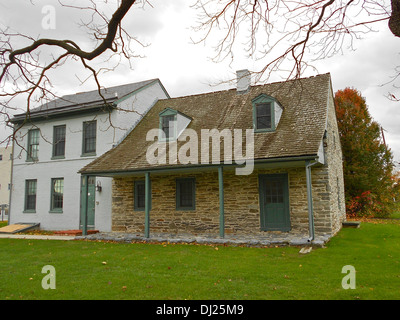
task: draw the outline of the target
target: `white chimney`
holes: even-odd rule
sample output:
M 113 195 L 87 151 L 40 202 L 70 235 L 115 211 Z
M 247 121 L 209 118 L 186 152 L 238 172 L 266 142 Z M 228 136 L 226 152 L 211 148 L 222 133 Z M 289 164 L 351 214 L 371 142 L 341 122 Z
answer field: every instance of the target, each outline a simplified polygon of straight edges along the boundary
M 240 70 L 236 71 L 237 79 L 237 92 L 238 94 L 242 94 L 247 93 L 250 88 L 251 82 L 251 75 L 249 71 L 250 70 L 244 69 L 242 70 Z

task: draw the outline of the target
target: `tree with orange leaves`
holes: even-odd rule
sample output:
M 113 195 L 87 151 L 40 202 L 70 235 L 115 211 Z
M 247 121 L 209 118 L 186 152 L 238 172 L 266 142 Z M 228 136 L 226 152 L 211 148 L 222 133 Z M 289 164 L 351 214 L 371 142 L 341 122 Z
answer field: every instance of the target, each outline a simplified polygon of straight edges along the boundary
M 396 196 L 399 192 L 397 187 L 395 187 L 394 165 L 392 152 L 382 140 L 380 125 L 372 119 L 367 106 L 366 101 L 356 89 L 350 88 L 345 88 L 344 90 L 340 90 L 335 93 L 335 104 L 343 155 L 343 165 L 346 196 L 346 204 L 347 214 L 351 216 L 377 216 L 381 217 L 388 216 L 391 212 Z

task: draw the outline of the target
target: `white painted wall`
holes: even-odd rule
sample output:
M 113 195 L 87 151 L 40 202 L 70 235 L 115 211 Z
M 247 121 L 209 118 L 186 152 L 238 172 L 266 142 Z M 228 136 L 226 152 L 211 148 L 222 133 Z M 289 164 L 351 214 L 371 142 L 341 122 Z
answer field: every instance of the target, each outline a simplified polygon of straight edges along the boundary
M 8 147 L 0 147 L 0 153 L 1 157 L 0 164 L 0 205 L 5 204 L 9 205 L 9 191 L 8 186 L 10 182 L 11 171 L 11 167 L 12 161 L 10 160 L 10 156 L 12 153 L 12 147 L 10 146 Z
M 36 121 L 35 125 L 41 132 L 39 147 L 39 160 L 35 163 L 26 161 L 27 131 L 35 126 L 26 125 L 17 132 L 17 143 L 14 143 L 14 158 L 12 178 L 12 188 L 10 212 L 10 223 L 27 222 L 39 222 L 42 229 L 51 230 L 58 230 L 79 229 L 80 217 L 80 199 L 81 177 L 77 172 L 83 167 L 107 151 L 131 130 L 132 126 L 138 123 L 143 115 L 152 107 L 157 99 L 168 98 L 159 83 L 156 82 L 126 99 L 121 99 L 117 107 L 111 114 L 105 113 L 58 118 L 46 121 Z M 95 182 L 100 181 L 102 188 L 101 192 L 96 191 L 95 218 L 95 229 L 102 231 L 111 231 L 111 178 L 102 178 L 98 177 Z M 82 157 L 82 134 L 83 122 L 97 119 L 96 156 Z M 50 213 L 51 183 L 51 178 L 64 178 L 64 200 L 62 213 Z M 66 136 L 65 159 L 52 160 L 53 127 L 58 125 L 66 125 Z M 36 213 L 24 213 L 25 195 L 25 183 L 26 179 L 37 179 Z

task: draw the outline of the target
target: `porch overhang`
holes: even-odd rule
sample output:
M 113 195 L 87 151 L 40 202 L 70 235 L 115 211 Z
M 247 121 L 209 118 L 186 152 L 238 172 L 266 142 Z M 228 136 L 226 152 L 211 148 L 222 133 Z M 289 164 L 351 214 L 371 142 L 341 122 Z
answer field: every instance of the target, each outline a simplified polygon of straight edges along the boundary
M 217 164 L 206 164 L 179 166 L 156 167 L 133 170 L 120 171 L 84 172 L 80 172 L 83 177 L 93 176 L 106 177 L 126 177 L 145 176 L 145 237 L 150 238 L 150 200 L 151 196 L 150 192 L 150 176 L 154 174 L 159 175 L 165 175 L 177 173 L 189 173 L 211 171 L 218 171 L 219 201 L 219 236 L 224 239 L 225 231 L 224 192 L 224 183 L 223 172 L 236 169 L 241 166 L 237 164 L 231 163 L 228 164 L 221 163 Z M 305 168 L 307 188 L 308 215 L 309 219 L 309 241 L 314 240 L 314 222 L 312 193 L 311 170 L 311 166 L 324 164 L 319 159 L 318 155 L 307 155 L 303 156 L 274 158 L 268 159 L 258 159 L 254 160 L 254 169 L 294 168 Z M 87 226 L 83 226 L 83 234 L 86 236 Z M 87 210 L 83 211 L 86 217 Z
M 102 177 L 118 177 L 141 176 L 148 172 L 156 174 L 164 174 L 207 171 L 214 171 L 218 169 L 218 167 L 223 166 L 225 170 L 233 170 L 239 167 L 244 167 L 244 165 L 239 165 L 235 163 L 219 163 L 215 164 L 201 164 L 179 165 L 156 166 L 145 168 L 132 169 L 113 171 L 97 171 L 93 170 L 87 171 L 82 170 L 78 172 L 82 175 L 88 175 Z M 305 167 L 307 161 L 314 161 L 320 164 L 319 158 L 317 154 L 313 155 L 306 155 L 263 159 L 254 159 L 254 169 L 292 168 L 293 167 Z

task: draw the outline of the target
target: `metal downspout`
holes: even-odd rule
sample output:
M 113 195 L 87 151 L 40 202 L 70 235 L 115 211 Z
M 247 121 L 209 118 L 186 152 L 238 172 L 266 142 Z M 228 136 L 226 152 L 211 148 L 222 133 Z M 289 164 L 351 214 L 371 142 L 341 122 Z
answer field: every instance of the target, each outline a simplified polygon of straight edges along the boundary
M 311 166 L 317 164 L 317 161 L 311 163 L 308 159 L 306 162 L 306 175 L 307 195 L 308 208 L 309 226 L 309 236 L 310 236 L 308 240 L 310 242 L 315 239 L 314 238 L 315 236 L 314 223 L 313 207 L 312 190 L 311 170 Z

